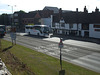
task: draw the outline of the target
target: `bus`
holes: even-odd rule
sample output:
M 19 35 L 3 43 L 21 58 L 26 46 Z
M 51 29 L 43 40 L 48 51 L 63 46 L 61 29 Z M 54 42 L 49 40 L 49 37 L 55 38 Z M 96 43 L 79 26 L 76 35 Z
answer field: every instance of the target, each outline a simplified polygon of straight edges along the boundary
M 46 25 L 26 25 L 25 28 L 25 32 L 32 35 L 36 35 L 40 36 L 49 37 L 49 27 Z
M 6 31 L 6 29 L 5 25 L 0 25 L 0 37 L 6 36 L 5 35 Z

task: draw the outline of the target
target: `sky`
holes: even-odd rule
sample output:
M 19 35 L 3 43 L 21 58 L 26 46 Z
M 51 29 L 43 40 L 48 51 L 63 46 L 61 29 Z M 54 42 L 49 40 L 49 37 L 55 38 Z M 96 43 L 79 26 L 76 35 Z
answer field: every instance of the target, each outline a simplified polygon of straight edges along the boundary
M 62 8 L 62 10 L 69 10 L 76 11 L 76 9 L 77 7 L 79 11 L 83 11 L 84 7 L 85 6 L 86 6 L 89 12 L 95 11 L 95 9 L 97 6 L 100 10 L 100 0 L 0 0 L 0 14 L 4 13 L 11 14 L 12 12 L 12 8 L 11 8 L 13 5 L 13 11 L 16 12 L 14 11 L 24 10 L 26 12 L 38 10 L 42 10 L 45 6 L 50 6 L 55 7 Z M 11 6 L 8 6 L 9 5 Z

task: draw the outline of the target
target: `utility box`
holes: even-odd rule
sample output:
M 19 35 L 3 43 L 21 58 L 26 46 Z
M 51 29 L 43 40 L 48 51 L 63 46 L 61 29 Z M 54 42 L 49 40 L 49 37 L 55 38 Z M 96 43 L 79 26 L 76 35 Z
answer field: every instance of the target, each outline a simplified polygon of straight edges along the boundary
M 65 70 L 61 70 L 60 72 L 59 70 L 59 75 L 65 75 Z

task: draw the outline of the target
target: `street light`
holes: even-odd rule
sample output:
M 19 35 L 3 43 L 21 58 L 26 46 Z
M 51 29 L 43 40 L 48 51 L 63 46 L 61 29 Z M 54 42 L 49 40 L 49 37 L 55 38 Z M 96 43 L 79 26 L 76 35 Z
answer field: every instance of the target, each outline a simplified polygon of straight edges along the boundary
M 12 21 L 11 30 L 11 34 L 10 34 L 12 42 L 12 47 L 13 45 L 13 40 L 15 43 L 16 46 L 16 31 L 15 27 L 13 27 L 14 22 L 14 18 L 13 9 L 14 6 L 16 7 L 16 5 L 15 5 L 13 6 L 9 5 L 7 6 L 11 6 L 12 10 Z
M 12 12 L 12 22 L 11 29 L 14 23 L 13 21 L 14 21 L 13 9 L 13 7 L 16 7 L 16 5 L 13 6 L 9 5 L 7 6 L 11 6 Z

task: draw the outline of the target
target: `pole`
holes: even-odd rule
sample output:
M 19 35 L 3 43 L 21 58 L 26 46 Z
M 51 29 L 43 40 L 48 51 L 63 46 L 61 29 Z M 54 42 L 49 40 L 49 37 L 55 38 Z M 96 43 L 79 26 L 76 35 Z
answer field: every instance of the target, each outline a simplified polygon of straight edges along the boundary
M 11 6 L 12 8 L 12 25 L 11 29 L 13 26 L 13 18 L 14 20 L 13 11 L 13 6 Z
M 60 59 L 61 71 L 62 69 L 62 58 L 61 47 L 60 49 Z
M 15 33 L 14 28 L 14 12 L 13 14 L 14 9 L 13 11 L 14 6 L 16 7 L 16 5 L 12 6 L 10 5 L 7 6 L 11 6 L 12 12 L 12 18 L 11 22 L 12 20 L 11 29 L 11 35 L 10 33 L 12 41 L 12 47 L 13 45 L 13 39 L 15 39 L 14 36 L 14 31 Z M 14 40 L 15 42 L 15 46 L 16 44 L 16 40 Z
M 62 52 L 61 48 L 63 48 L 63 43 L 61 37 L 60 40 L 59 46 L 60 50 L 60 62 L 61 70 L 59 71 L 59 75 L 65 75 L 65 70 L 62 70 Z
M 0 37 L 0 53 L 2 50 L 1 39 Z
M 13 10 L 13 6 L 9 5 L 7 6 L 11 6 L 12 14 L 12 20 L 11 29 L 13 27 L 14 21 L 14 17 Z M 14 5 L 15 7 L 17 6 L 15 5 Z

